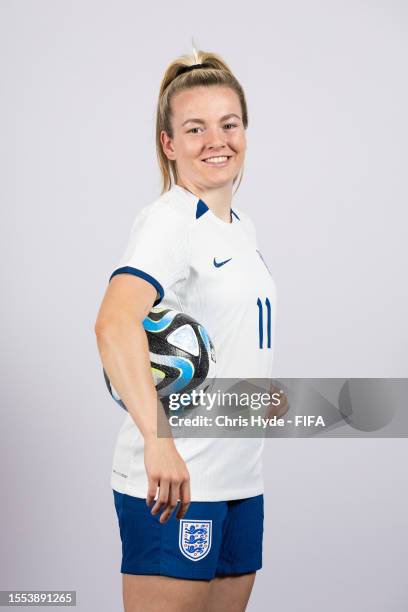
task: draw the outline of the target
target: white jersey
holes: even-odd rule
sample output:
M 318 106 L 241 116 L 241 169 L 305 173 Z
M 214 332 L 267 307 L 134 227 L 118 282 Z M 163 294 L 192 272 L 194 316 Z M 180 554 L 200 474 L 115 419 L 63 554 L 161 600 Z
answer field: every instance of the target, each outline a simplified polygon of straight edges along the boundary
M 236 208 L 231 210 L 231 223 L 225 222 L 215 215 L 200 198 L 175 184 L 171 189 L 143 208 L 136 216 L 125 252 L 111 276 L 121 273 L 130 273 L 145 279 L 157 289 L 157 297 L 154 304 L 174 309 L 190 315 L 205 327 L 215 347 L 217 379 L 271 378 L 274 340 L 274 325 L 276 313 L 276 294 L 274 281 L 257 248 L 255 228 L 247 214 Z M 216 501 L 246 498 L 263 493 L 262 460 L 263 438 L 216 438 L 174 438 L 175 445 L 186 463 L 190 476 L 191 501 Z M 111 487 L 117 491 L 141 498 L 146 498 L 148 483 L 144 463 L 144 439 L 129 412 L 119 433 L 114 454 Z

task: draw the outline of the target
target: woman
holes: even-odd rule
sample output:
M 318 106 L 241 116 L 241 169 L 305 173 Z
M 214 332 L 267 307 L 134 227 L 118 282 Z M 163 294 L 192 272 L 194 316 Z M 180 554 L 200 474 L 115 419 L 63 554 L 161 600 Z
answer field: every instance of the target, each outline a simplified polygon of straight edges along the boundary
M 224 61 L 216 54 L 194 51 L 194 56 L 181 56 L 168 66 L 161 85 L 157 111 L 156 138 L 158 158 L 163 180 L 163 194 L 138 212 L 124 256 L 112 274 L 95 326 L 99 350 L 105 371 L 129 411 L 117 439 L 111 480 L 122 542 L 123 597 L 126 612 L 158 610 L 175 611 L 245 611 L 257 570 L 262 566 L 263 511 L 262 438 L 157 438 L 157 410 L 163 415 L 151 375 L 148 342 L 141 322 L 155 304 L 185 312 L 205 326 L 216 348 L 218 378 L 271 377 L 273 320 L 275 311 L 275 290 L 273 280 L 257 249 L 254 225 L 247 214 L 231 206 L 234 186 L 243 170 L 246 147 L 247 109 L 244 91 Z M 183 542 L 204 525 L 208 537 L 199 559 L 190 559 Z

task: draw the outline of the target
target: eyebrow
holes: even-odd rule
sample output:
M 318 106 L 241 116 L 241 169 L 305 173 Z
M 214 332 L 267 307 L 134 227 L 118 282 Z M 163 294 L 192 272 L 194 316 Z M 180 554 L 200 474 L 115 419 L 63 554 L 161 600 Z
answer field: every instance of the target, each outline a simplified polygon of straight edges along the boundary
M 191 122 L 193 122 L 203 124 L 205 123 L 204 120 L 203 120 L 199 118 L 190 118 L 183 122 L 182 125 L 183 126 L 188 123 Z M 226 115 L 225 115 L 222 117 L 221 117 L 220 121 L 223 121 L 231 117 L 235 117 L 241 120 L 241 117 L 234 113 L 230 113 Z

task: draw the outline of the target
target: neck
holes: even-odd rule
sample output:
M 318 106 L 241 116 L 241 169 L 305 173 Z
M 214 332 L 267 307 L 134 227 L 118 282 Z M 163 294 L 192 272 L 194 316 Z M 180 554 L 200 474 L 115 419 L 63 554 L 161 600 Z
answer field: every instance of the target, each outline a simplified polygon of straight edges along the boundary
M 211 188 L 201 185 L 192 183 L 187 180 L 179 178 L 177 182 L 178 185 L 186 189 L 201 199 L 211 210 L 214 214 L 227 223 L 231 223 L 232 182 L 220 187 Z

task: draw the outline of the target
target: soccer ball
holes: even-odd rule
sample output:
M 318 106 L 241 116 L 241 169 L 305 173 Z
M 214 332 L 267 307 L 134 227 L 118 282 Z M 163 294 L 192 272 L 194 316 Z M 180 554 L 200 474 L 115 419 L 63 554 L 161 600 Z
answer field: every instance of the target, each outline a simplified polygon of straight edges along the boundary
M 188 393 L 194 390 L 207 390 L 214 382 L 216 367 L 216 358 L 214 346 L 205 328 L 193 318 L 186 314 L 173 309 L 162 307 L 154 307 L 143 321 L 143 326 L 146 332 L 149 348 L 152 374 L 155 386 L 162 403 L 166 408 L 168 396 L 173 393 Z M 105 370 L 103 370 L 105 381 L 111 396 L 123 409 L 127 410 L 125 405 L 110 382 Z

